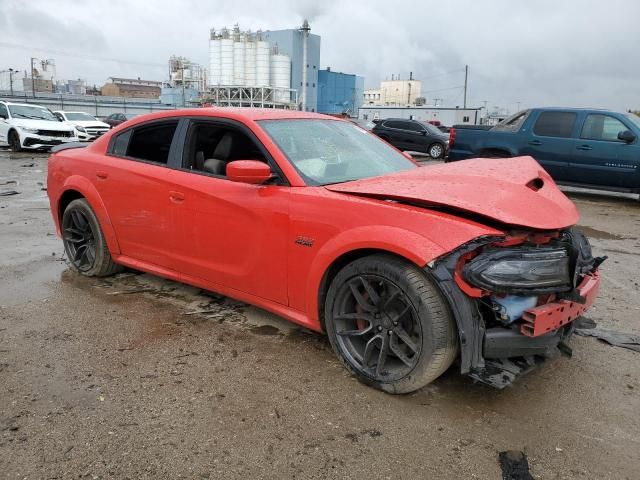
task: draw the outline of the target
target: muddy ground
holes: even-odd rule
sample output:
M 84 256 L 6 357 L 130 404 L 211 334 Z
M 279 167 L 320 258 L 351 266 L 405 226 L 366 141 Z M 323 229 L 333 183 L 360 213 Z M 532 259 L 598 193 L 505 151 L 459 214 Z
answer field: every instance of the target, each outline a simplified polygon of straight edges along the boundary
M 475 383 L 451 370 L 427 388 L 407 396 L 389 396 L 362 385 L 345 373 L 323 337 L 298 328 L 270 314 L 228 299 L 148 275 L 125 274 L 109 279 L 87 279 L 70 272 L 62 258 L 63 247 L 54 233 L 45 191 L 46 155 L 0 153 L 0 185 L 0 193 L 13 189 L 21 193 L 0 199 L 0 478 L 459 478 L 500 479 L 497 452 L 512 449 L 525 451 L 536 479 L 640 479 L 640 354 L 581 337 L 573 338 L 574 359 L 557 358 L 502 392 Z M 604 280 L 598 304 L 588 315 L 602 327 L 639 334 L 640 203 L 627 197 L 570 193 L 582 213 L 580 225 L 591 238 L 597 254 L 611 257 L 602 267 Z

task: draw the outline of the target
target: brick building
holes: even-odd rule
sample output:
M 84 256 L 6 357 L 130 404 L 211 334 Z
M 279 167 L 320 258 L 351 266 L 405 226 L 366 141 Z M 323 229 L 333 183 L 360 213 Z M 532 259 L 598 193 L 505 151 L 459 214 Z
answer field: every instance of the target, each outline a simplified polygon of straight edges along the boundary
M 137 79 L 131 79 L 114 77 L 110 77 L 108 83 L 101 87 L 101 94 L 104 96 L 114 96 L 134 98 L 147 98 L 158 99 L 160 95 L 162 83 L 163 82 Z

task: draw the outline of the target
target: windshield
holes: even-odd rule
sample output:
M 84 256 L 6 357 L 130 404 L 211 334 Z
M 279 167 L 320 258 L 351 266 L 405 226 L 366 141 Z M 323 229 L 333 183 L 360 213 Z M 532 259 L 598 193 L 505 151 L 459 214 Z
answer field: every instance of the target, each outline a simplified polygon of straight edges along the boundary
M 297 119 L 295 120 L 267 120 L 258 122 L 285 154 L 307 183 L 311 185 L 325 185 L 384 175 L 419 167 L 379 138 L 347 122 L 318 119 Z
M 96 118 L 90 115 L 83 112 L 65 112 L 65 115 L 68 121 L 97 121 Z
M 59 120 L 52 112 L 42 107 L 37 106 L 17 105 L 13 105 L 9 104 L 7 106 L 12 117 L 16 118 L 31 119 L 55 121 L 58 122 Z
M 630 120 L 637 128 L 640 128 L 640 118 L 638 115 L 631 113 L 627 113 L 629 114 L 625 114 L 626 118 Z

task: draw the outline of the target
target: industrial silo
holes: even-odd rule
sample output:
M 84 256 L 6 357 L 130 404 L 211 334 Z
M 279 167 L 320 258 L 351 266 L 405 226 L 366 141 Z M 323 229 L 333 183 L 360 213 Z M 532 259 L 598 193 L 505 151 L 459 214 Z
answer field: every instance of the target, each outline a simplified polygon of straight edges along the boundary
M 256 44 L 252 36 L 247 35 L 247 42 L 245 45 L 245 79 L 246 85 L 252 87 L 256 85 Z
M 220 39 L 219 35 L 216 35 L 215 30 L 212 29 L 210 33 L 209 52 L 209 85 L 213 86 L 221 84 L 221 75 L 220 52 Z
M 239 86 L 245 85 L 245 54 L 246 38 L 244 34 L 239 32 L 238 26 L 236 26 L 233 37 L 234 41 L 233 46 L 233 84 Z
M 256 86 L 262 87 L 263 86 L 269 86 L 270 78 L 270 50 L 269 43 L 261 39 L 261 35 L 256 42 Z
M 220 85 L 233 85 L 234 79 L 234 42 L 232 38 L 230 38 L 228 30 L 224 29 L 222 31 L 222 37 L 220 40 Z
M 281 88 L 288 89 L 290 88 L 291 68 L 291 64 L 289 56 L 283 54 L 275 53 L 270 56 L 270 86 L 274 88 Z M 287 91 L 276 91 L 274 95 L 274 100 L 277 102 L 290 102 L 290 93 Z

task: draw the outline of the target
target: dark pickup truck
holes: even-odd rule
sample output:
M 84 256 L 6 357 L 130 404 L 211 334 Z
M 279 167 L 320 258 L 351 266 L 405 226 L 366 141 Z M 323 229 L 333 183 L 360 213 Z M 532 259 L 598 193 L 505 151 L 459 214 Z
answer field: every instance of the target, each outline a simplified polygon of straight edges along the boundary
M 530 156 L 536 159 L 558 183 L 583 187 L 635 193 L 640 193 L 640 117 L 631 113 L 625 114 L 602 110 L 559 108 L 534 108 L 517 113 L 493 127 L 455 125 L 450 132 L 448 162 L 477 157 L 503 157 Z

